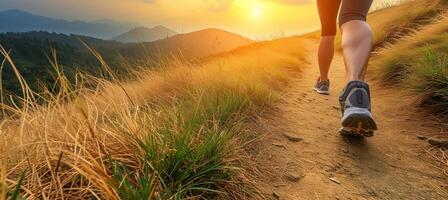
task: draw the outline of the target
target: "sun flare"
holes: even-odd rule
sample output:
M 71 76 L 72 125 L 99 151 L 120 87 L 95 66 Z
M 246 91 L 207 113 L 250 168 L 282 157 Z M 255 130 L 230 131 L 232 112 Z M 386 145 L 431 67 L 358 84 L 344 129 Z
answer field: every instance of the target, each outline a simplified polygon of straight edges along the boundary
M 261 17 L 262 17 L 263 11 L 263 9 L 261 5 L 253 5 L 250 12 L 251 12 L 251 16 L 254 18 L 258 18 L 257 19 Z

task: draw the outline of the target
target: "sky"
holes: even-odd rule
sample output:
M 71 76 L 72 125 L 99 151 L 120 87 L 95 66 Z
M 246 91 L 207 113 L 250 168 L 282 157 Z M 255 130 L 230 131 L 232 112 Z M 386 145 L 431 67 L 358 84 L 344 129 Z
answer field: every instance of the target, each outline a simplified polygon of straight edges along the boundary
M 254 39 L 266 39 L 310 32 L 319 28 L 319 20 L 315 3 L 316 0 L 0 0 L 0 10 L 17 9 L 28 11 L 34 14 L 69 20 L 77 20 L 90 21 L 106 19 L 127 22 L 137 23 L 141 25 L 150 27 L 158 25 L 164 25 L 178 32 L 188 32 L 208 28 L 219 28 L 238 33 Z M 391 0 L 376 0 L 376 4 Z

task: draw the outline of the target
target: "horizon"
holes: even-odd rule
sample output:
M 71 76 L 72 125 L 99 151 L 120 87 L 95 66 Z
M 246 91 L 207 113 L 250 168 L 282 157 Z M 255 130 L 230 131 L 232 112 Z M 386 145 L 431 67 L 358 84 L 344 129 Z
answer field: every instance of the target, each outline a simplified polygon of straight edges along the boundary
M 93 1 L 83 0 L 78 1 L 72 0 L 61 2 L 54 0 L 42 0 L 38 1 L 24 0 L 5 0 L 0 3 L 0 11 L 11 10 L 15 9 L 46 17 L 71 21 L 83 21 L 88 22 L 111 21 L 115 23 L 124 23 L 131 24 L 135 27 L 141 26 L 150 28 L 161 25 L 180 33 L 185 33 L 210 28 L 216 28 L 239 34 L 250 39 L 259 40 L 294 35 L 299 35 L 320 29 L 320 24 L 315 3 L 315 0 L 200 0 L 190 1 L 184 0 L 178 1 L 174 4 L 165 0 L 127 0 L 126 2 L 115 0 L 97 0 Z M 376 6 L 394 0 L 380 0 L 375 2 Z

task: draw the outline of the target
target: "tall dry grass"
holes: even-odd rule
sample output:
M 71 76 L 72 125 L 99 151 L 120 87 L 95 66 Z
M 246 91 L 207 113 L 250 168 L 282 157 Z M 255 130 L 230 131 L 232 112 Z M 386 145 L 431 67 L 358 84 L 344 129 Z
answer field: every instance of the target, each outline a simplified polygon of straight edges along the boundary
M 251 184 L 258 171 L 247 164 L 251 159 L 245 147 L 259 136 L 246 128 L 246 124 L 278 101 L 279 93 L 288 83 L 292 72 L 297 75 L 309 42 L 298 38 L 291 38 L 262 44 L 233 52 L 199 63 L 193 64 L 174 59 L 160 63 L 157 69 L 137 72 L 137 79 L 128 81 L 107 80 L 78 75 L 76 84 L 70 85 L 56 63 L 52 63 L 58 75 L 57 94 L 50 91 L 39 93 L 32 91 L 22 80 L 23 98 L 2 97 L 2 110 L 0 154 L 1 163 L 0 198 L 49 199 L 207 199 L 217 197 L 239 199 L 258 196 L 255 184 Z M 16 72 L 17 78 L 21 79 L 20 72 L 6 50 L 2 49 L 4 63 L 9 62 Z M 108 65 L 98 57 L 107 71 Z
M 432 109 L 441 116 L 448 116 L 448 50 L 448 19 L 446 14 L 443 14 L 441 19 L 434 19 L 433 24 L 427 26 L 421 30 L 401 39 L 397 44 L 388 46 L 380 52 L 373 61 L 372 65 L 375 69 L 377 78 L 383 80 L 389 85 L 399 85 L 409 89 L 419 95 L 418 104 Z
M 368 22 L 372 28 L 374 37 L 374 45 L 376 48 L 381 47 L 385 44 L 393 42 L 396 40 L 406 36 L 419 27 L 425 24 L 430 24 L 433 20 L 433 18 L 441 13 L 448 8 L 448 0 L 408 0 L 392 6 L 375 11 L 369 15 Z

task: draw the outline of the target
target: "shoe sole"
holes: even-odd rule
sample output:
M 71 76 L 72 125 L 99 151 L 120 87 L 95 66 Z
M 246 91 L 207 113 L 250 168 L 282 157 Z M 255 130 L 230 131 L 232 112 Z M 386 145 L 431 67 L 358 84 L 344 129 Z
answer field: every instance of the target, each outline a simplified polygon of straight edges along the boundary
M 313 90 L 319 94 L 328 95 L 331 93 L 328 91 L 323 91 L 316 88 L 313 88 Z
M 371 114 L 367 109 L 359 108 L 350 108 L 345 111 L 349 113 L 342 119 L 342 127 L 344 128 L 341 128 L 340 133 L 344 135 L 357 136 L 372 137 L 374 133 L 377 129 L 377 127 L 376 123 L 371 115 Z
M 374 135 L 374 131 L 372 130 L 355 129 L 346 127 L 344 127 L 339 130 L 339 132 L 340 134 L 345 137 L 373 137 Z

